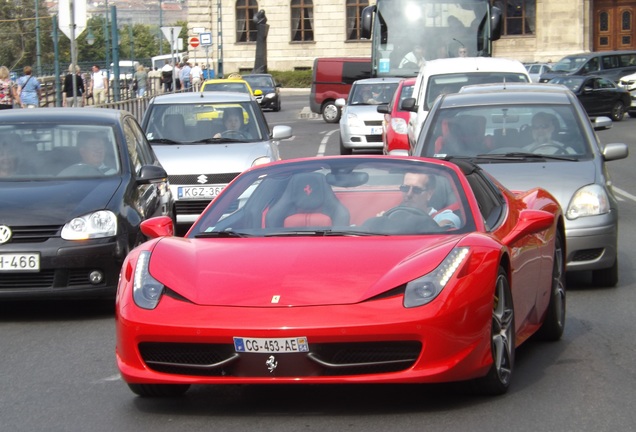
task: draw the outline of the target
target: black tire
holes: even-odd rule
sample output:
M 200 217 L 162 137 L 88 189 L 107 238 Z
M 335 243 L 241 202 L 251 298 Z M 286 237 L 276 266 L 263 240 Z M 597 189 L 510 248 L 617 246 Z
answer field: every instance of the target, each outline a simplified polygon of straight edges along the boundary
M 515 350 L 515 326 L 513 302 L 507 274 L 504 268 L 500 267 L 496 278 L 491 325 L 491 350 L 493 363 L 486 376 L 475 380 L 476 389 L 480 393 L 486 395 L 500 395 L 507 392 L 511 382 L 514 364 Z
M 189 384 L 129 384 L 128 385 L 132 392 L 142 397 L 174 397 L 181 396 L 190 388 Z
M 277 101 L 276 105 L 273 107 L 273 111 L 275 112 L 279 112 L 281 110 L 282 106 L 280 98 Z
M 322 116 L 325 122 L 330 123 L 338 123 L 340 119 L 341 115 L 341 110 L 335 105 L 335 101 L 329 101 L 324 104 L 322 108 Z
M 625 106 L 622 101 L 617 101 L 613 107 L 611 112 L 611 116 L 612 120 L 617 122 L 623 120 L 625 113 Z
M 555 251 L 553 267 L 551 293 L 548 308 L 542 325 L 536 334 L 538 339 L 546 341 L 555 341 L 561 338 L 565 327 L 566 307 L 566 287 L 565 264 L 565 259 L 563 247 L 564 242 L 561 233 L 557 231 L 555 239 Z
M 594 285 L 601 287 L 615 287 L 618 282 L 618 259 L 616 258 L 613 265 L 611 267 L 592 271 L 592 281 Z

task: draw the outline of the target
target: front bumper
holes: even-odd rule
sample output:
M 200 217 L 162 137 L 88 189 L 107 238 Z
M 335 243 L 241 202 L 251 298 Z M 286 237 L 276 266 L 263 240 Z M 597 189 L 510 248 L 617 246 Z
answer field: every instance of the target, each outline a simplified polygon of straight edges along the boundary
M 82 298 L 105 297 L 114 297 L 121 266 L 128 250 L 126 239 L 122 236 L 117 239 L 98 239 L 81 242 L 72 242 L 53 237 L 40 244 L 27 243 L 6 245 L 0 248 L 0 252 L 22 253 L 27 252 L 40 252 L 40 270 L 36 272 L 0 272 L 0 299 L 14 299 L 72 297 Z
M 616 211 L 612 211 L 608 214 L 581 218 L 573 221 L 566 220 L 565 231 L 567 255 L 566 263 L 568 271 L 599 270 L 611 267 L 617 258 L 618 226 L 618 217 Z

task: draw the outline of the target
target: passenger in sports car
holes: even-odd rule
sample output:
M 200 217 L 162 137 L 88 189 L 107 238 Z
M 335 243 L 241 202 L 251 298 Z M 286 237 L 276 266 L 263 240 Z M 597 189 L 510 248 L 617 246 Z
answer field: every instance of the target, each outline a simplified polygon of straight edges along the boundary
M 440 227 L 447 228 L 459 228 L 461 224 L 459 217 L 449 209 L 438 211 L 434 208 L 429 206 L 429 202 L 435 190 L 436 184 L 435 176 L 422 173 L 405 173 L 403 183 L 400 187 L 403 197 L 400 206 L 394 208 L 404 207 L 413 208 L 431 216 Z M 389 209 L 378 216 L 390 214 L 393 210 Z

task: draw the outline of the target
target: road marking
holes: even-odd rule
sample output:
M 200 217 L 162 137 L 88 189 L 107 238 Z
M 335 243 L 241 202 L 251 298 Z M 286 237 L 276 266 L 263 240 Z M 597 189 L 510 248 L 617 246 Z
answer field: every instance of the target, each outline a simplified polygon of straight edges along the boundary
M 331 135 L 337 131 L 339 131 L 339 129 L 335 129 L 331 131 L 327 133 L 326 133 L 325 137 L 321 140 L 321 143 L 318 150 L 317 156 L 324 156 L 326 148 L 326 145 Z
M 618 194 L 635 202 L 636 202 L 636 196 L 633 195 L 615 186 L 613 186 L 613 190 Z

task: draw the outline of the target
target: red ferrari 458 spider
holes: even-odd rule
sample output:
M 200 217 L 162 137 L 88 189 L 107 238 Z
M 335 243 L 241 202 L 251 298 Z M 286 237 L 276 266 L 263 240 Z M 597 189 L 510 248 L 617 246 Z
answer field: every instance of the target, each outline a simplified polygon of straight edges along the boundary
M 249 169 L 235 179 L 208 207 L 184 237 L 174 237 L 171 218 L 159 217 L 142 222 L 143 233 L 152 239 L 130 252 L 122 268 L 116 303 L 117 361 L 123 378 L 134 393 L 143 396 L 166 396 L 184 393 L 191 384 L 356 383 L 427 383 L 471 381 L 486 394 L 504 394 L 511 383 L 516 347 L 532 336 L 548 340 L 560 339 L 565 325 L 564 227 L 561 209 L 554 198 L 543 189 L 511 192 L 477 166 L 466 162 L 390 156 L 350 156 L 301 159 L 273 163 Z

